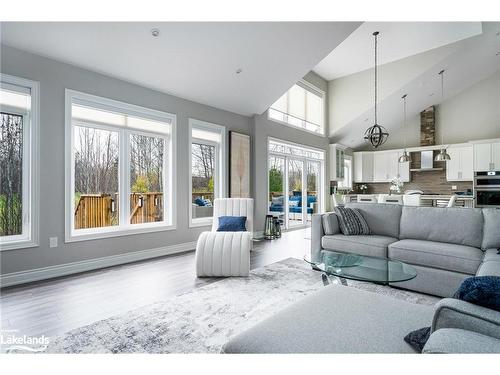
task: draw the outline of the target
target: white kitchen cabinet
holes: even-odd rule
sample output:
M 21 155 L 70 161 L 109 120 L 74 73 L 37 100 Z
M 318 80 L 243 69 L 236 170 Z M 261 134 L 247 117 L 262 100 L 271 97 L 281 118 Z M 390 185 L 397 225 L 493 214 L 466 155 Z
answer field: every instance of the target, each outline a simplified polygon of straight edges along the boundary
M 446 175 L 447 181 L 473 181 L 473 148 L 470 146 L 462 146 L 460 147 L 451 147 L 447 150 L 449 155 L 451 159 L 446 162 Z
M 476 143 L 473 145 L 474 153 L 474 171 L 493 171 L 500 170 L 500 142 L 493 142 L 491 143 Z
M 346 147 L 338 144 L 330 144 L 330 180 L 333 181 L 344 180 L 344 169 L 345 151 Z
M 372 182 L 373 180 L 374 165 L 373 164 L 373 152 L 354 152 L 354 182 L 359 183 L 365 183 Z
M 403 155 L 403 151 L 399 151 L 397 154 L 398 167 L 399 173 L 399 177 L 401 178 L 402 182 L 410 182 L 410 162 L 399 163 L 399 157 Z
M 373 159 L 374 168 L 373 177 L 373 182 L 384 182 L 388 181 L 389 177 L 389 170 L 388 166 L 389 158 L 387 152 L 374 152 Z
M 373 170 L 374 168 L 373 177 L 374 175 L 373 182 L 390 182 L 394 179 L 400 177 L 404 182 L 408 182 L 410 177 L 409 174 L 409 163 L 399 163 L 399 156 L 403 153 L 399 150 L 392 151 L 382 151 L 373 153 Z

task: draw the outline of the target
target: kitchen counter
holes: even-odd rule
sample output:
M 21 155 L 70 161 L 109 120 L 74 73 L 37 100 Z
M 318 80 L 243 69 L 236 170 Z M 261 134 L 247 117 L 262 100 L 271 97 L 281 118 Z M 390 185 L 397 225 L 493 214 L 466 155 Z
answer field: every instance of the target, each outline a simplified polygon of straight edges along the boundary
M 422 206 L 442 206 L 447 204 L 452 195 L 430 194 L 421 194 Z M 474 207 L 474 197 L 471 195 L 456 195 L 456 202 L 457 206 L 461 206 L 465 207 L 470 208 Z M 360 194 L 348 194 L 345 196 L 347 202 L 353 202 L 357 201 L 357 196 Z M 396 195 L 401 195 L 399 194 L 393 194 Z M 370 193 L 366 195 L 371 195 Z

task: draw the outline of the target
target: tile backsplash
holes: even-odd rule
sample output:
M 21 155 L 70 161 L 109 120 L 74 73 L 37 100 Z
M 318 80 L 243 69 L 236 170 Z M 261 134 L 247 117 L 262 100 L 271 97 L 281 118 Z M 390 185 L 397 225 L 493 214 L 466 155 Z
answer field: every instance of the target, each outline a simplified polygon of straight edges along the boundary
M 434 162 L 434 167 L 439 168 L 440 166 L 444 170 L 420 171 L 410 172 L 410 182 L 404 183 L 403 190 L 421 190 L 426 194 L 441 194 L 450 195 L 457 191 L 465 191 L 473 188 L 473 182 L 448 182 L 446 179 L 446 162 Z M 389 183 L 367 183 L 368 189 L 368 193 L 374 194 L 389 193 Z M 420 167 L 420 153 L 411 153 L 412 161 L 410 167 L 411 169 Z M 457 186 L 457 190 L 452 190 L 453 185 Z

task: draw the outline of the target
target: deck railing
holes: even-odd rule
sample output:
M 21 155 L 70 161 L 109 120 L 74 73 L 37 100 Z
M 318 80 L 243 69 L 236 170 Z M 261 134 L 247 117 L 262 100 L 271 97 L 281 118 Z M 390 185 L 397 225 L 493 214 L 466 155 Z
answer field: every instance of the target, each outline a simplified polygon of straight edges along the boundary
M 80 197 L 75 209 L 75 229 L 82 229 L 89 228 L 104 227 L 118 224 L 118 194 L 82 194 Z M 163 220 L 163 193 L 159 192 L 149 192 L 145 193 L 130 193 L 130 212 L 129 223 L 133 224 L 154 222 Z

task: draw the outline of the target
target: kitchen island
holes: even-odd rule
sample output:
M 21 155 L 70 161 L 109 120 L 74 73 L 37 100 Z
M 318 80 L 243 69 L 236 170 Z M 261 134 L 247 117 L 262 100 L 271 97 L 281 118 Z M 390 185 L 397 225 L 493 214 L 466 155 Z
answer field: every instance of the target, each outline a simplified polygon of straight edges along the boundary
M 421 197 L 421 205 L 426 206 L 443 207 L 447 205 L 452 195 L 436 194 L 422 194 Z M 472 208 L 474 207 L 474 197 L 471 195 L 456 195 L 455 205 L 459 207 Z M 359 194 L 349 194 L 345 195 L 345 202 L 356 202 Z M 371 195 L 370 193 L 366 195 Z

